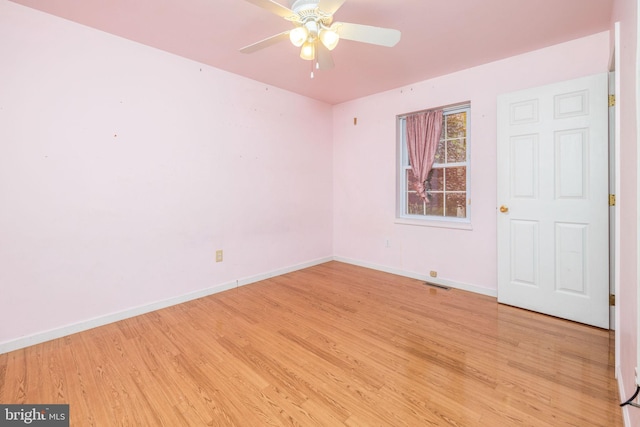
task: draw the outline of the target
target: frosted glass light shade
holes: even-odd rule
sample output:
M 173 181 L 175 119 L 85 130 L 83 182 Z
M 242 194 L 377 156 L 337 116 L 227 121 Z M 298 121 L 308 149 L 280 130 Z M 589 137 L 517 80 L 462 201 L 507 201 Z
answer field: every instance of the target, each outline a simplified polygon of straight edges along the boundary
M 300 57 L 305 60 L 313 60 L 315 57 L 315 47 L 314 43 L 309 42 L 305 42 L 302 46 L 300 54 Z
M 330 29 L 326 29 L 320 32 L 320 39 L 324 46 L 331 51 L 336 47 L 339 41 L 339 35 L 334 31 Z
M 290 40 L 294 46 L 298 47 L 302 46 L 308 37 L 308 30 L 304 26 L 300 26 L 290 31 L 289 34 Z

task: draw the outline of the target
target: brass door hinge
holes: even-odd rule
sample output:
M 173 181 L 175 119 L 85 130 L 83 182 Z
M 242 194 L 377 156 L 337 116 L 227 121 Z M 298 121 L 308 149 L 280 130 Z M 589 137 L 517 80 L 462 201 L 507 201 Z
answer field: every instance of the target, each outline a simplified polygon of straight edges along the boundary
M 615 306 L 615 295 L 611 294 L 609 296 L 609 305 L 611 306 Z
M 615 95 L 609 95 L 608 98 L 608 106 L 611 107 L 615 106 L 615 100 L 616 102 Z
M 616 196 L 613 194 L 609 194 L 609 206 L 611 207 L 616 206 Z

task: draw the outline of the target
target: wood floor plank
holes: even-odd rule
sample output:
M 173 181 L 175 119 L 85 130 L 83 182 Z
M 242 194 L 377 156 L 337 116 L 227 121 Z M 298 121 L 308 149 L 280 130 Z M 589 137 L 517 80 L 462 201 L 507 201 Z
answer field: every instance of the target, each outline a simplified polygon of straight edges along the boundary
M 0 355 L 0 403 L 69 403 L 72 426 L 285 426 L 372 426 L 595 426 L 620 427 L 622 419 L 614 374 L 613 333 L 499 304 L 493 298 L 456 290 L 435 289 L 413 279 L 336 262 L 329 262 L 70 336 Z

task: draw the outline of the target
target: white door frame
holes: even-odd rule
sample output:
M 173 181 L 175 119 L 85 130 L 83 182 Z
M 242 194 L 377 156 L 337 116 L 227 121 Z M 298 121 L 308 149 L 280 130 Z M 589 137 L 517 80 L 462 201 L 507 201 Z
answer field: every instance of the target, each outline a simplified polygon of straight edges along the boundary
M 616 103 L 614 118 L 614 122 L 609 124 L 614 126 L 614 161 L 609 163 L 615 168 L 613 172 L 615 193 L 619 200 L 620 192 L 620 97 L 620 57 L 619 53 L 620 39 L 620 22 L 614 23 L 614 42 L 611 62 L 610 67 L 614 74 L 614 92 Z M 616 206 L 614 215 L 615 227 L 610 250 L 614 251 L 614 264 L 609 266 L 613 271 L 613 286 L 615 295 L 620 296 L 620 235 L 620 207 Z M 620 367 L 620 345 L 621 341 L 620 334 L 620 310 L 615 309 L 615 376 L 617 379 Z

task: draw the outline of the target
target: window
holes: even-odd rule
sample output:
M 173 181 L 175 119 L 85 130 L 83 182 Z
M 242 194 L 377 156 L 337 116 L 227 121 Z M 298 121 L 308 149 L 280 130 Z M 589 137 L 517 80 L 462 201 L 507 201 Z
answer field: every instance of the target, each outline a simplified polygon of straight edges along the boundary
M 399 203 L 399 213 L 401 218 L 416 219 L 439 220 L 458 222 L 469 222 L 469 160 L 469 133 L 470 105 L 463 105 L 444 109 L 442 131 L 432 167 L 425 182 L 427 201 L 418 195 L 414 187 L 416 181 L 411 168 L 407 146 L 406 115 L 399 117 L 399 125 L 401 152 Z

